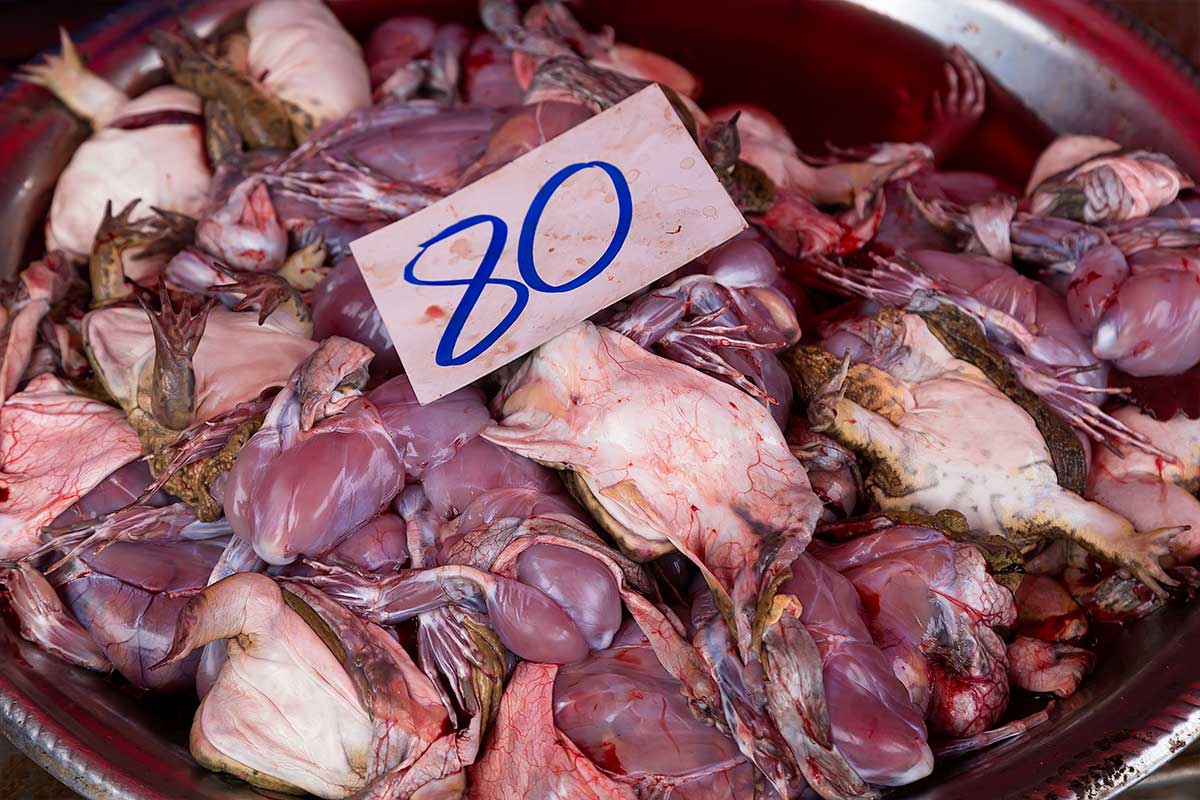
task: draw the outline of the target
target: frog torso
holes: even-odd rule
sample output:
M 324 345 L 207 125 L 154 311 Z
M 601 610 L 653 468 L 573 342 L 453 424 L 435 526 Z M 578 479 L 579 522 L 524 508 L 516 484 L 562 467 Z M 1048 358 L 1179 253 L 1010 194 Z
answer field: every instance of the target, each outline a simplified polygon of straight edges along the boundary
M 874 463 L 867 482 L 875 502 L 884 510 L 911 510 L 931 514 L 949 507 L 962 513 L 973 530 L 1004 536 L 1023 549 L 1035 549 L 1039 540 L 1036 523 L 1023 511 L 1032 499 L 1060 491 L 1049 452 L 1031 417 L 996 389 L 954 376 L 937 377 L 909 387 L 911 406 L 896 426 L 912 444 L 904 458 Z
M 961 513 L 974 531 L 1003 537 L 1026 552 L 1053 538 L 1073 539 L 1097 555 L 1126 567 L 1154 589 L 1169 581 L 1158 561 L 1176 530 L 1139 535 L 1126 518 L 1063 487 L 1046 432 L 1053 429 L 1043 424 L 974 366 L 952 355 L 929 324 L 921 315 L 885 310 L 867 324 L 857 321 L 849 331 L 858 343 L 853 349 L 859 363 L 835 373 L 828 353 L 794 351 L 784 358 L 801 396 L 810 398 L 809 415 L 815 429 L 823 430 L 866 460 L 870 466 L 868 487 L 876 503 L 886 511 L 913 511 L 932 514 L 947 508 Z M 985 361 L 989 355 L 978 342 L 969 342 Z

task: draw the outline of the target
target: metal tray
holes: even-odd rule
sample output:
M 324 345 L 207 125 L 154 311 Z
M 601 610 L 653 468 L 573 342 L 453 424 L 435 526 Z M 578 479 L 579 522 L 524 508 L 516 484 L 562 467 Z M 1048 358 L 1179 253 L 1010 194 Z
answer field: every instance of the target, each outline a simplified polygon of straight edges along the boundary
M 1200 174 L 1200 79 L 1153 34 L 1099 0 L 1006 0 L 702 0 L 644 3 L 592 0 L 584 5 L 584 18 L 609 22 L 628 41 L 654 47 L 696 69 L 704 82 L 706 103 L 752 100 L 779 112 L 803 148 L 817 150 L 826 140 L 844 144 L 917 135 L 923 99 L 939 85 L 941 46 L 956 43 L 968 50 L 991 76 L 988 112 L 961 160 L 1019 181 L 1053 130 L 1093 133 L 1164 150 L 1194 174 Z M 1172 607 L 1105 637 L 1098 668 L 1076 696 L 1061 704 L 1053 720 L 1020 739 L 940 766 L 933 777 L 891 795 L 924 800 L 1110 798 L 1160 766 L 1200 734 L 1200 604 Z M 196 767 L 186 749 L 190 703 L 140 697 L 116 682 L 68 667 L 19 639 L 10 619 L 0 617 L 0 731 L 48 771 L 85 797 L 130 800 L 227 800 L 262 796 Z M 0 91 L 0 242 L 0 275 L 11 274 L 41 246 L 41 224 L 55 179 L 88 131 L 43 90 L 11 83 Z M 201 0 L 187 4 L 134 2 L 74 37 L 91 68 L 128 90 L 158 81 L 157 60 L 146 43 L 149 28 L 175 26 L 181 17 L 203 34 L 245 8 L 250 0 Z M 335 0 L 330 4 L 356 33 L 393 14 L 418 13 L 472 20 L 475 12 L 470 0 Z

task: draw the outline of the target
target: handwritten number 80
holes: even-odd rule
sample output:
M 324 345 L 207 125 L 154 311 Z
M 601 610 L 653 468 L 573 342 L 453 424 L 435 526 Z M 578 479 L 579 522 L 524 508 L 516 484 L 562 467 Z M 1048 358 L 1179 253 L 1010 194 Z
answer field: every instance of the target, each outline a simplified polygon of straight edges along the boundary
M 404 280 L 411 284 L 421 286 L 466 286 L 466 291 L 451 316 L 435 351 L 435 362 L 440 366 L 456 366 L 468 363 L 487 351 L 519 318 L 529 301 L 530 290 L 550 294 L 570 292 L 592 281 L 609 266 L 623 247 L 632 223 L 632 199 L 628 183 L 618 168 L 602 160 L 571 164 L 555 173 L 538 191 L 525 215 L 519 236 L 517 255 L 520 280 L 492 277 L 507 242 L 508 226 L 500 217 L 486 214 L 471 216 L 453 224 L 420 245 L 420 250 L 404 268 Z M 606 250 L 589 268 L 574 278 L 559 284 L 548 283 L 537 270 L 534 260 L 534 246 L 538 224 L 549 201 L 560 186 L 576 173 L 592 168 L 604 171 L 612 182 L 618 203 L 618 218 L 616 228 Z M 440 242 L 477 226 L 491 225 L 491 238 L 478 268 L 472 278 L 428 279 L 415 276 L 415 267 L 427 250 Z M 512 306 L 503 319 L 474 345 L 459 355 L 454 354 L 461 333 L 487 286 L 503 286 L 513 291 L 515 298 Z

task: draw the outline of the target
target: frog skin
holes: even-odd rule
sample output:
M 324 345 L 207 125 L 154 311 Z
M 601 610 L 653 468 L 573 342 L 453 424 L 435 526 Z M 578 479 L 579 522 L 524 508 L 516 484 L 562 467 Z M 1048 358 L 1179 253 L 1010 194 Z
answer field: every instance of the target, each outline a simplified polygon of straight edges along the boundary
M 1046 540 L 1062 538 L 1077 542 L 1096 555 L 1125 568 L 1158 594 L 1174 583 L 1159 563 L 1179 528 L 1161 528 L 1141 533 L 1124 517 L 1061 486 L 1050 447 L 1031 416 L 996 387 L 977 367 L 952 356 L 921 315 L 886 309 L 857 330 L 862 345 L 848 355 L 840 370 L 819 378 L 822 351 L 802 346 L 785 354 L 785 365 L 794 377 L 800 397 L 809 399 L 809 417 L 814 427 L 858 453 L 870 466 L 866 489 L 881 510 L 932 513 L 949 508 L 963 514 L 971 528 L 1008 539 L 1026 551 L 1036 550 Z M 850 356 L 861 362 L 851 368 Z

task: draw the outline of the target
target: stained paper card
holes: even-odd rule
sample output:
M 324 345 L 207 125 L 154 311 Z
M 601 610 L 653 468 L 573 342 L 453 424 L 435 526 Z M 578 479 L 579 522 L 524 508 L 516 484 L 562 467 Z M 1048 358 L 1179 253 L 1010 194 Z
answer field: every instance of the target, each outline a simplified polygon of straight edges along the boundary
M 517 358 L 620 299 L 644 287 L 745 229 L 745 222 L 660 88 L 652 85 L 482 179 L 427 208 L 353 242 L 351 247 L 420 402 L 429 403 Z

